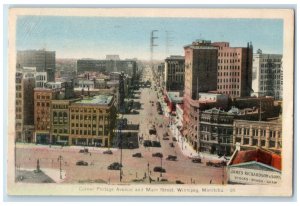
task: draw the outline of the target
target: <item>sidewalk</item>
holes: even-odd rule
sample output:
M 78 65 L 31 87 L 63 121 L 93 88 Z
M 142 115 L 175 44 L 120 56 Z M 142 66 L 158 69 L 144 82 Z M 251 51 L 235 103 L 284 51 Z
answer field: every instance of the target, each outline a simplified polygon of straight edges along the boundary
M 209 160 L 216 160 L 220 161 L 224 159 L 223 158 L 219 158 L 218 156 L 205 153 L 200 153 L 202 152 L 197 153 L 181 134 L 179 130 L 178 129 L 176 124 L 172 124 L 174 125 L 171 125 L 170 130 L 173 136 L 177 139 L 177 143 L 183 155 L 189 157 L 189 158 L 198 157 L 202 158 L 204 161 Z

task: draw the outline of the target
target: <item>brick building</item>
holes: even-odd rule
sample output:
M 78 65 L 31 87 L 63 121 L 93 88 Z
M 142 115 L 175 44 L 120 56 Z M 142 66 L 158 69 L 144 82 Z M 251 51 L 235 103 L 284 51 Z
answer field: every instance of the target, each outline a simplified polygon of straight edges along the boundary
M 197 133 L 195 132 L 197 125 L 196 126 L 193 124 L 198 117 L 200 105 L 198 100 L 199 98 L 199 92 L 203 92 L 214 91 L 217 89 L 217 71 L 218 49 L 212 45 L 210 41 L 198 40 L 190 45 L 184 46 L 185 56 L 185 76 L 184 99 L 184 110 L 183 124 L 184 130 L 183 132 L 190 142 L 197 137 Z M 197 142 L 192 143 L 197 145 Z
M 34 91 L 34 114 L 35 136 L 35 141 L 38 143 L 44 144 L 48 144 L 52 142 L 51 137 L 51 124 L 52 126 L 51 119 L 51 100 L 56 99 L 59 93 L 59 89 L 41 88 L 35 88 Z
M 211 44 L 217 48 L 218 48 L 218 58 L 217 87 L 217 91 L 234 97 L 241 97 L 250 96 L 252 89 L 252 72 L 253 50 L 252 45 L 248 43 L 247 47 L 230 47 L 228 42 L 215 42 Z
M 114 103 L 115 99 L 113 95 L 97 95 L 99 96 L 89 97 L 73 103 L 69 106 L 70 112 L 70 127 L 69 144 L 76 145 L 80 145 L 111 146 L 112 139 L 113 135 L 113 129 L 115 125 L 116 113 L 116 108 Z

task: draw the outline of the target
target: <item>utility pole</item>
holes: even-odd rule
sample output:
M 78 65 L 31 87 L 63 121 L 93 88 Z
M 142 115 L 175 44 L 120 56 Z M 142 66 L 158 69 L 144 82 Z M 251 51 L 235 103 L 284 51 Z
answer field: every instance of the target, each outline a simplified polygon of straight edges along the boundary
M 60 179 L 62 179 L 62 163 L 63 157 L 61 155 L 58 157 L 58 161 L 60 162 Z
M 150 61 L 152 71 L 153 69 L 153 57 L 154 47 L 157 46 L 159 45 L 154 43 L 155 39 L 158 39 L 158 37 L 153 34 L 156 32 L 158 32 L 158 30 L 153 30 L 151 31 L 150 44 Z

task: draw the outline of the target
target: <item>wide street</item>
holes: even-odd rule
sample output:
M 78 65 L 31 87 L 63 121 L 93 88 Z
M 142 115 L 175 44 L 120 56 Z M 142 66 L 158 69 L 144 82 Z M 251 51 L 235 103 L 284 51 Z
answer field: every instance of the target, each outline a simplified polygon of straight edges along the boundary
M 162 147 L 144 147 L 141 141 L 139 148 L 133 149 L 122 149 L 122 162 L 123 166 L 121 174 L 120 170 L 108 170 L 107 167 L 114 162 L 120 162 L 121 154 L 121 149 L 111 148 L 113 154 L 102 154 L 107 148 L 97 148 L 89 147 L 89 153 L 78 153 L 84 147 L 73 146 L 67 147 L 51 146 L 53 147 L 39 145 L 27 144 L 18 144 L 16 151 L 16 167 L 22 169 L 35 169 L 39 158 L 40 169 L 47 174 L 47 171 L 57 171 L 54 175 L 58 180 L 60 172 L 59 170 L 60 166 L 59 156 L 62 156 L 62 162 L 61 167 L 63 171 L 62 183 L 95 182 L 113 184 L 126 183 L 130 183 L 134 182 L 139 183 L 149 184 L 151 179 L 151 184 L 164 183 L 173 183 L 180 181 L 186 184 L 222 184 L 224 180 L 225 169 L 221 167 L 218 168 L 214 167 L 206 166 L 205 162 L 199 163 L 193 163 L 190 158 L 183 153 L 181 142 L 173 141 L 171 133 L 167 127 L 168 119 L 163 115 L 159 115 L 156 108 L 157 94 L 153 87 L 149 88 L 140 88 L 133 101 L 141 103 L 141 108 L 137 110 L 140 114 L 125 114 L 123 117 L 133 124 L 140 124 L 139 134 L 145 140 L 153 140 L 160 141 Z M 146 68 L 143 77 L 143 81 L 151 79 L 152 75 L 149 68 Z M 155 125 L 157 131 L 157 135 L 150 135 L 149 132 L 150 125 Z M 154 172 L 153 168 L 157 166 L 162 166 L 166 171 L 166 173 Z M 166 160 L 167 155 L 173 155 L 177 156 L 177 161 L 172 161 Z M 77 166 L 76 162 L 80 160 L 86 161 L 89 166 Z M 161 152 L 164 158 L 152 157 L 152 153 Z M 142 158 L 132 157 L 132 155 L 139 152 L 142 154 Z M 162 139 L 164 133 L 169 133 L 169 140 Z M 172 141 L 174 143 L 174 147 L 169 146 Z M 123 179 L 120 181 L 120 173 Z M 154 102 L 153 106 L 150 101 Z

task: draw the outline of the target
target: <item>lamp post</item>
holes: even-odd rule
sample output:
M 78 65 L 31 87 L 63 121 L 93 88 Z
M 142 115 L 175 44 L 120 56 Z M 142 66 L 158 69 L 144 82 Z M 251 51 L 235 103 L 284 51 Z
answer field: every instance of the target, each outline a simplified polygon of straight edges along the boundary
M 63 157 L 61 155 L 58 157 L 58 161 L 60 162 L 60 179 L 62 179 L 62 163 Z
M 160 177 L 162 177 L 162 159 L 163 157 L 161 155 L 161 168 Z

